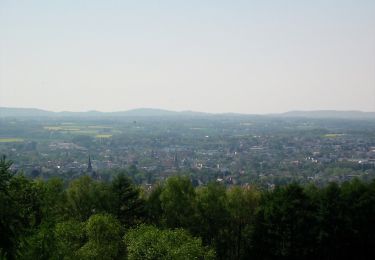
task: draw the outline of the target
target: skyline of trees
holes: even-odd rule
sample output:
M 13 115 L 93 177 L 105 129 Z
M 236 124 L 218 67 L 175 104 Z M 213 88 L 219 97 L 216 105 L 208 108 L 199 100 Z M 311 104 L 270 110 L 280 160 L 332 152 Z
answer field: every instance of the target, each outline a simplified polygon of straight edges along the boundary
M 322 189 L 313 185 L 303 186 L 296 184 L 278 186 L 272 191 L 261 190 L 256 187 L 236 187 L 228 188 L 219 183 L 212 182 L 206 186 L 194 188 L 189 178 L 181 176 L 170 177 L 163 183 L 148 192 L 134 185 L 123 171 L 111 181 L 97 181 L 86 175 L 66 183 L 60 179 L 51 179 L 47 181 L 30 179 L 10 171 L 11 162 L 2 157 L 0 161 L 0 259 L 250 259 L 301 258 L 334 259 L 360 259 L 365 255 L 375 258 L 375 181 L 366 183 L 358 180 L 354 180 L 340 185 L 332 183 Z

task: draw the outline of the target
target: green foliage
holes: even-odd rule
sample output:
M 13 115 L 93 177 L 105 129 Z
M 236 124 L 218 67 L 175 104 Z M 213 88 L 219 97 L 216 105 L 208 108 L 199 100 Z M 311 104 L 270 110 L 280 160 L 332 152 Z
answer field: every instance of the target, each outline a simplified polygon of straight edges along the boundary
M 85 229 L 88 240 L 77 252 L 79 259 L 98 259 L 102 260 L 109 259 L 120 259 L 123 252 L 122 241 L 121 239 L 122 235 L 122 230 L 120 222 L 112 216 L 107 214 L 98 214 L 90 217 L 85 225 Z
M 184 259 L 214 259 L 215 255 L 213 250 L 205 247 L 202 244 L 201 239 L 192 237 L 186 231 L 181 229 L 169 230 L 162 230 L 152 226 L 141 225 L 140 227 L 129 230 L 125 238 L 125 242 L 127 246 L 128 258 L 130 260 L 141 260 L 154 259 L 152 260 L 161 259 L 165 260 Z
M 56 255 L 58 259 L 77 259 L 77 252 L 80 247 L 84 244 L 85 240 L 85 231 L 84 227 L 85 227 L 84 223 L 79 222 L 75 220 L 68 220 L 70 221 L 61 222 L 56 225 L 55 230 Z
M 160 195 L 161 206 L 163 211 L 163 215 L 164 221 L 167 227 L 174 228 L 180 227 L 187 228 L 191 227 L 194 222 L 195 212 L 195 191 L 190 181 L 187 177 L 170 177 L 167 181 L 163 190 Z
M 42 203 L 43 205 L 42 211 L 43 213 L 44 219 L 48 219 L 49 221 L 56 222 L 60 221 L 66 212 L 64 212 L 67 201 L 66 191 L 64 187 L 64 183 L 62 179 L 54 178 L 44 182 L 40 180 L 39 185 L 43 186 L 43 192 L 44 194 Z
M 71 182 L 69 187 L 67 191 L 67 200 L 68 214 L 72 217 L 80 221 L 84 221 L 88 219 L 92 214 L 108 212 L 110 211 L 110 205 L 111 201 L 110 194 L 110 187 L 104 183 L 97 182 L 88 176 L 82 176 L 82 177 Z
M 22 223 L 24 227 L 36 227 L 41 224 L 42 218 L 42 193 L 39 186 L 34 182 L 22 175 L 18 175 L 11 179 L 10 186 L 10 195 L 13 200 L 17 202 L 18 209 L 18 213 L 21 218 Z
M 258 191 L 253 188 L 248 188 L 234 187 L 228 191 L 228 208 L 230 216 L 230 220 L 229 231 L 231 240 L 235 243 L 231 243 L 229 247 L 229 254 L 231 258 L 238 259 L 242 257 L 246 252 L 250 250 L 251 244 L 252 235 L 255 219 L 255 215 L 259 202 L 260 196 Z
M 109 214 L 94 214 L 85 222 L 80 222 L 73 220 L 58 223 L 55 228 L 55 240 L 56 248 L 55 257 L 58 259 L 120 259 L 124 254 L 124 249 L 122 241 L 123 230 L 119 221 Z
M 148 221 L 153 224 L 161 224 L 163 212 L 161 202 L 160 196 L 163 191 L 163 186 L 159 184 L 154 188 L 148 196 L 145 203 L 145 209 Z
M 300 186 L 293 184 L 281 188 L 277 188 L 274 192 L 264 194 L 261 204 L 259 208 L 258 217 L 256 225 L 255 243 L 256 249 L 262 255 L 272 257 L 289 257 L 293 258 L 302 257 L 308 257 L 314 253 L 315 243 L 316 232 L 315 228 L 315 209 L 309 198 Z
M 322 257 L 329 258 L 343 258 L 347 257 L 352 258 L 356 258 L 356 252 L 361 252 L 365 254 L 375 256 L 375 227 L 373 223 L 375 223 L 375 205 L 374 180 L 369 186 L 356 179 L 350 182 L 344 183 L 340 188 L 337 184 L 332 184 L 322 190 L 319 206 L 319 228 L 320 232 L 319 241 L 319 252 Z
M 4 194 L 7 190 L 9 185 L 9 183 L 13 176 L 12 172 L 10 170 L 11 164 L 12 166 L 12 161 L 8 161 L 5 156 L 2 156 L 0 159 L 0 192 L 4 192 Z
M 0 258 L 4 258 L 13 259 L 17 254 L 17 245 L 18 237 L 22 231 L 22 224 L 18 206 L 15 200 L 13 200 L 11 193 L 12 192 L 10 188 L 13 175 L 10 170 L 12 162 L 6 160 L 5 156 L 0 158 Z
M 25 239 L 25 243 L 21 245 L 21 257 L 19 258 L 26 259 L 43 259 L 47 260 L 49 259 L 53 259 L 56 253 L 55 235 L 53 226 L 44 224 L 37 229 L 34 229 L 32 233 Z
M 203 230 L 201 229 L 200 235 L 201 234 L 205 241 L 209 242 L 213 239 L 217 239 L 220 232 L 220 228 L 226 224 L 229 219 L 229 213 L 227 209 L 227 197 L 226 190 L 224 186 L 218 183 L 211 183 L 207 186 L 197 191 L 197 206 L 198 216 L 201 221 Z
M 140 198 L 140 194 L 138 189 L 133 185 L 128 177 L 126 177 L 124 173 L 119 173 L 114 179 L 111 184 L 111 194 L 112 200 L 111 211 L 124 226 L 130 226 L 140 221 L 144 214 L 144 201 Z
M 215 248 L 218 255 L 222 256 L 226 255 L 227 250 L 229 246 L 228 240 L 230 240 L 229 233 L 230 233 L 229 226 L 231 221 L 227 198 L 226 188 L 222 185 L 218 183 L 211 183 L 206 187 L 197 190 L 197 211 L 199 223 L 198 233 L 202 238 L 205 244 L 211 245 Z
M 354 259 L 362 254 L 374 259 L 375 255 L 375 181 L 368 183 L 356 180 L 339 185 L 333 183 L 321 188 L 312 185 L 305 187 L 295 184 L 278 187 L 274 190 L 261 192 L 253 187 L 226 187 L 218 183 L 211 183 L 204 187 L 194 188 L 187 177 L 171 177 L 162 185 L 155 187 L 152 192 L 143 198 L 138 190 L 123 173 L 116 176 L 112 182 L 99 182 L 85 176 L 70 182 L 67 189 L 60 179 L 40 180 L 31 180 L 20 174 L 11 173 L 11 162 L 0 158 L 0 259 L 126 259 L 209 259 L 270 259 L 279 258 Z M 156 226 L 144 225 L 150 222 Z

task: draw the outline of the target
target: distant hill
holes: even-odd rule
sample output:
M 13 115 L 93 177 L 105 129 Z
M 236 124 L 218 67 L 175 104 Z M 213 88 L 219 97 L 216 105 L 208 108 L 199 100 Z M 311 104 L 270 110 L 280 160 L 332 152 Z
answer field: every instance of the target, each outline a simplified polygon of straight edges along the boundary
M 156 117 L 165 116 L 173 116 L 178 115 L 183 113 L 174 111 L 159 109 L 144 108 L 140 108 L 138 109 L 134 109 L 126 111 L 113 112 L 107 113 L 107 114 L 115 116 L 124 116 L 143 117 L 147 117 L 158 116 Z
M 278 114 L 278 116 L 285 117 L 291 117 L 312 118 L 316 118 L 316 119 L 320 118 L 322 119 L 326 118 L 349 119 L 375 119 L 375 112 L 350 111 L 346 111 L 326 110 L 318 110 L 316 111 L 292 111 L 280 114 Z
M 344 119 L 375 119 L 375 112 L 347 111 L 326 110 L 308 111 L 292 111 L 280 114 L 258 115 L 242 114 L 230 113 L 214 114 L 190 111 L 174 111 L 161 109 L 145 108 L 134 109 L 125 111 L 107 112 L 94 111 L 80 112 L 68 112 L 70 111 L 54 112 L 40 109 L 30 108 L 16 108 L 0 107 L 0 117 L 182 117 L 193 117 L 212 116 L 214 115 L 227 117 L 240 116 L 244 117 L 255 116 L 261 117 L 266 116 L 290 118 L 306 118 L 327 119 L 331 118 Z
M 126 111 L 106 112 L 95 111 L 79 112 L 61 111 L 63 112 L 54 112 L 40 109 L 28 108 L 16 108 L 0 107 L 0 117 L 154 117 L 177 116 L 202 116 L 210 114 L 200 112 L 186 111 L 182 111 L 180 112 L 160 109 L 144 108 L 134 109 Z
M 54 112 L 52 112 L 40 109 L 28 108 L 14 108 L 0 107 L 0 116 L 7 117 L 33 117 L 50 116 L 54 115 Z

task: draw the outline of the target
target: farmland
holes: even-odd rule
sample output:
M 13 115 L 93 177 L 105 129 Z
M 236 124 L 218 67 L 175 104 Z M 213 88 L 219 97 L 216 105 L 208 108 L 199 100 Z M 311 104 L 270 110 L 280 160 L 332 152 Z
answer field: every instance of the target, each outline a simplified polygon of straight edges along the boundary
M 24 140 L 25 139 L 19 138 L 1 138 L 0 136 L 0 143 L 14 143 L 23 142 Z
M 51 118 L 23 120 L 5 119 L 1 121 L 0 136 L 0 151 L 14 162 L 14 167 L 23 170 L 27 174 L 48 178 L 55 176 L 63 176 L 68 179 L 74 178 L 87 168 L 87 161 L 90 153 L 94 169 L 104 176 L 109 177 L 111 170 L 134 167 L 140 172 L 132 176 L 139 183 L 154 183 L 180 172 L 190 175 L 199 183 L 205 183 L 217 179 L 232 184 L 257 183 L 262 186 L 269 187 L 278 184 L 293 182 L 325 184 L 330 181 L 343 181 L 353 178 L 371 179 L 375 174 L 375 138 L 374 134 L 375 122 L 371 121 L 291 119 L 280 119 L 246 116 L 242 117 L 222 116 L 223 117 L 171 118 L 156 117 L 148 118 L 95 119 L 89 118 Z

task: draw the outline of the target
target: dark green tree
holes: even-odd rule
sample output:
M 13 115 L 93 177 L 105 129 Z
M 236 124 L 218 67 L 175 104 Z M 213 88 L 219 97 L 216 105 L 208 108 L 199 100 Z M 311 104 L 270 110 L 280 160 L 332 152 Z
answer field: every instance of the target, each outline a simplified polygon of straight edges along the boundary
M 76 219 L 80 221 L 84 221 L 88 219 L 91 215 L 99 213 L 110 212 L 111 202 L 110 186 L 105 183 L 102 183 L 95 181 L 89 176 L 83 176 L 80 178 L 72 181 L 69 186 L 67 190 L 67 212 L 68 216 Z
M 251 188 L 233 187 L 228 192 L 228 208 L 230 216 L 229 232 L 231 244 L 228 247 L 230 259 L 247 259 L 252 246 L 252 234 L 255 223 L 255 216 L 256 210 L 259 204 L 260 194 L 255 188 Z
M 163 186 L 159 184 L 153 189 L 147 197 L 145 204 L 145 209 L 147 217 L 147 221 L 151 223 L 156 225 L 160 225 L 162 219 L 163 213 L 160 196 L 163 191 Z
M 0 158 L 0 258 L 14 259 L 17 254 L 17 250 L 18 238 L 22 231 L 22 222 L 20 214 L 19 216 L 18 206 L 16 202 L 12 197 L 11 190 L 10 191 L 11 182 L 14 176 L 10 169 L 13 162 L 6 160 L 5 156 Z
M 316 209 L 310 199 L 299 185 L 292 184 L 287 186 L 276 188 L 275 191 L 263 194 L 258 211 L 253 238 L 255 256 L 260 259 L 281 258 L 295 259 L 300 258 L 306 258 L 315 254 L 317 230 L 316 227 Z
M 127 227 L 135 224 L 143 218 L 145 214 L 145 204 L 144 200 L 140 198 L 140 193 L 138 188 L 133 185 L 130 179 L 126 177 L 124 173 L 119 173 L 113 180 L 111 184 L 111 211 L 123 225 L 127 226 Z
M 345 211 L 345 203 L 342 196 L 341 189 L 336 183 L 330 183 L 327 187 L 322 190 L 318 190 L 317 195 L 319 195 L 317 218 L 319 231 L 317 239 L 318 245 L 318 256 L 324 259 L 333 259 L 337 257 L 342 258 L 341 252 L 342 252 L 347 241 L 345 235 L 347 233 L 348 223 L 347 215 Z
M 197 232 L 205 244 L 212 245 L 215 249 L 218 257 L 224 259 L 228 257 L 227 253 L 229 245 L 233 243 L 229 238 L 229 227 L 232 220 L 230 217 L 230 213 L 228 209 L 228 205 L 226 189 L 224 185 L 214 182 L 202 188 L 197 191 Z

